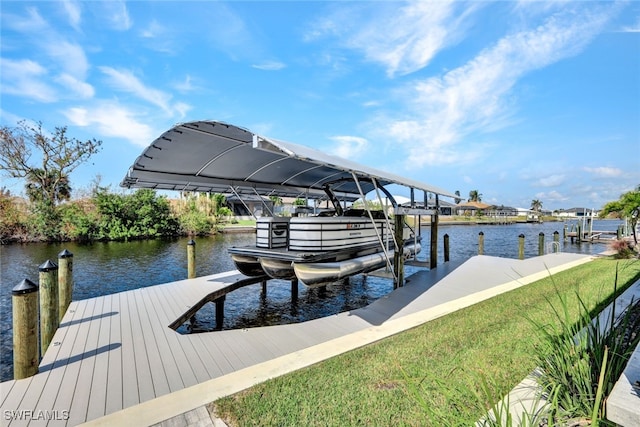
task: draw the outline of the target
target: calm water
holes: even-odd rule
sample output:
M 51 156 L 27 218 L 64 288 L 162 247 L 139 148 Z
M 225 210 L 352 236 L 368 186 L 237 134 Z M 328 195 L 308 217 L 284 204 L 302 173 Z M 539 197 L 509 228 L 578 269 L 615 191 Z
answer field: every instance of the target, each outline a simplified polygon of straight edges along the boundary
M 186 275 L 186 239 L 118 243 L 112 242 L 83 245 L 71 243 L 59 244 L 32 244 L 0 246 L 0 381 L 12 379 L 12 334 L 11 289 L 25 278 L 38 283 L 38 266 L 49 259 L 57 263 L 57 256 L 64 248 L 74 253 L 74 281 L 73 300 L 79 300 L 184 279 Z M 323 288 L 308 289 L 300 284 L 298 303 L 292 304 L 290 297 L 290 285 L 288 281 L 270 280 L 266 298 L 261 295 L 259 284 L 242 288 L 228 295 L 225 304 L 225 329 L 298 322 L 346 311 L 367 305 L 390 292 L 394 287 L 390 280 L 371 277 L 355 276 L 346 284 L 335 284 Z M 546 242 L 552 241 L 553 232 L 558 231 L 562 237 L 563 223 L 521 224 L 503 226 L 439 226 L 439 263 L 443 262 L 442 235 L 449 234 L 451 261 L 464 260 L 477 254 L 478 233 L 483 230 L 485 237 L 485 255 L 516 258 L 518 251 L 518 235 L 525 234 L 525 258 L 538 255 L 538 233 L 545 232 Z M 234 265 L 227 253 L 227 247 L 254 244 L 255 234 L 229 234 L 196 239 L 196 274 L 200 276 L 232 270 Z M 198 315 L 196 330 L 205 331 L 215 326 L 215 312 L 213 304 L 208 304 Z M 605 244 L 591 244 L 573 245 L 561 242 L 563 252 L 597 253 L 607 249 Z M 594 221 L 594 230 L 616 230 L 619 221 Z M 428 248 L 429 228 L 423 230 L 423 248 Z M 426 259 L 429 251 L 424 249 L 419 258 Z M 406 267 L 406 275 L 416 271 L 414 267 Z

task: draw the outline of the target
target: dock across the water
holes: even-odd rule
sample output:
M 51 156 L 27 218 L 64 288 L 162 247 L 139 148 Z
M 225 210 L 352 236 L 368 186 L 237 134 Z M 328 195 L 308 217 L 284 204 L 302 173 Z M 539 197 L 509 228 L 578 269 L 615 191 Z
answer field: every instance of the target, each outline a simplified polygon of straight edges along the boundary
M 590 256 L 560 253 L 521 260 L 476 255 L 462 264 L 445 263 L 433 270 L 419 272 L 407 279 L 407 284 L 366 307 L 332 316 L 296 324 L 183 335 L 169 327 L 187 318 L 193 307 L 242 279 L 237 271 L 185 280 L 84 300 L 72 302 L 40 364 L 39 374 L 26 379 L 0 383 L 2 426 L 76 425 L 88 422 L 98 425 L 152 425 L 197 408 L 222 396 L 234 393 L 257 383 L 384 338 L 472 304 L 590 260 Z

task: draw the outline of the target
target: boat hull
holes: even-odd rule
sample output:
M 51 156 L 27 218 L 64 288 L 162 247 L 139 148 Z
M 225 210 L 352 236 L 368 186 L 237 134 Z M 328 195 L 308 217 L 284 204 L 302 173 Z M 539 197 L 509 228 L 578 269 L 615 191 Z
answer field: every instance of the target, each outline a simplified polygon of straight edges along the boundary
M 377 253 L 358 257 L 342 261 L 332 262 L 304 263 L 298 262 L 294 262 L 293 267 L 295 272 L 295 276 L 308 287 L 315 287 L 325 285 L 358 274 L 366 273 L 376 270 L 385 266 L 387 262 L 384 252 Z M 403 254 L 405 258 L 410 257 L 421 251 L 421 244 L 418 243 L 405 246 Z
M 260 261 L 258 257 L 243 255 L 231 254 L 232 260 L 233 260 L 237 270 L 241 273 L 247 276 L 252 277 L 262 276 L 266 274 L 261 265 Z
M 281 260 L 272 258 L 262 257 L 258 259 L 261 267 L 261 269 L 269 276 L 275 279 L 292 280 L 296 278 L 295 272 L 293 267 L 293 263 L 289 260 Z

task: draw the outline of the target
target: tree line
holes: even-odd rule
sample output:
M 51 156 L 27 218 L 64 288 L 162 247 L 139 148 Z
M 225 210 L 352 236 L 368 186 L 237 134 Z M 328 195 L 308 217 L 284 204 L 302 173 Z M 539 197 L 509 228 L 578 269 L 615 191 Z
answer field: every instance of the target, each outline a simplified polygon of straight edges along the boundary
M 83 141 L 67 136 L 67 127 L 56 127 L 50 134 L 44 130 L 41 123 L 34 124 L 22 121 L 15 127 L 0 127 L 0 169 L 4 174 L 24 181 L 26 198 L 14 196 L 5 188 L 0 188 L 0 242 L 65 241 L 128 240 L 211 233 L 215 231 L 218 221 L 232 213 L 224 205 L 224 195 L 185 195 L 177 206 L 172 206 L 165 196 L 157 195 L 154 190 L 141 189 L 129 194 L 116 193 L 95 183 L 88 196 L 72 200 L 72 189 L 69 174 L 101 149 L 102 142 L 94 139 Z

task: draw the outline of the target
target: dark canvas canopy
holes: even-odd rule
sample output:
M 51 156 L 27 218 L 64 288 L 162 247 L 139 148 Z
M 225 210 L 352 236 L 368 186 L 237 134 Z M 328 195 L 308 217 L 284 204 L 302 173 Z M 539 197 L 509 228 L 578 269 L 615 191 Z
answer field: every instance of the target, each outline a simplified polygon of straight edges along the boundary
M 197 121 L 177 125 L 160 136 L 136 160 L 120 186 L 170 190 L 224 193 L 231 191 L 241 194 L 275 195 L 285 197 L 306 197 L 315 198 L 324 196 L 323 186 L 330 183 L 334 192 L 342 198 L 358 199 L 361 193 L 352 178 L 355 173 L 364 195 L 373 190 L 375 186 L 371 179 L 375 179 L 377 186 L 397 184 L 423 191 L 451 197 L 455 196 L 439 188 L 368 167 L 303 146 L 267 138 L 233 125 L 214 121 Z

